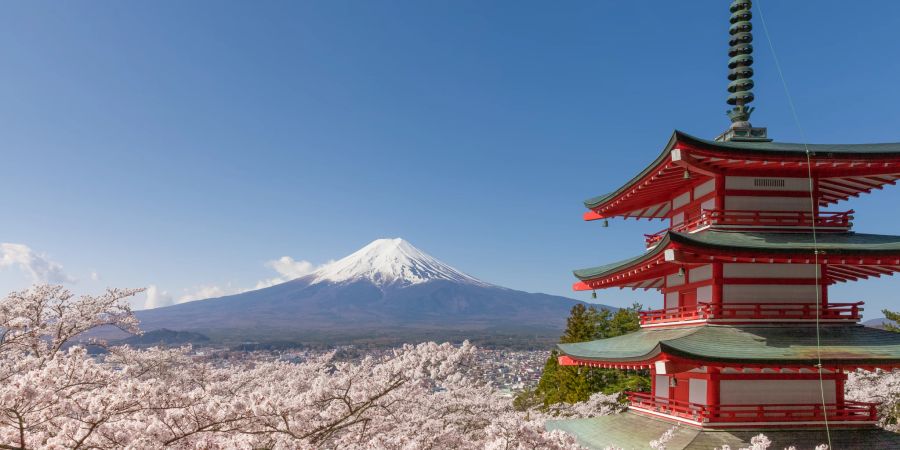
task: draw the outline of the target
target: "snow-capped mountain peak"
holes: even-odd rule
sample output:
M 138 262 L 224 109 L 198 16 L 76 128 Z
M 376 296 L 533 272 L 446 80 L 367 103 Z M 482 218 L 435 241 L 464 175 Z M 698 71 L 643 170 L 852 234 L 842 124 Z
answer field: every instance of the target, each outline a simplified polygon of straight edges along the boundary
M 329 282 L 336 283 L 359 280 L 368 280 L 380 286 L 392 284 L 410 285 L 423 283 L 434 280 L 448 280 L 485 286 L 489 285 L 450 266 L 425 253 L 401 238 L 377 239 L 359 250 L 339 260 L 327 264 L 314 272 L 312 283 Z

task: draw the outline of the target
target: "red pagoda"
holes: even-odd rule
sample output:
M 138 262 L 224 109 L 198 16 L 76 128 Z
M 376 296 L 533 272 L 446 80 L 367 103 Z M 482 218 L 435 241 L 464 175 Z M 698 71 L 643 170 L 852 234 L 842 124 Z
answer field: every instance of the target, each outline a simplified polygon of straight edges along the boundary
M 900 143 L 839 145 L 777 143 L 767 138 L 767 130 L 749 124 L 753 96 L 750 0 L 732 2 L 729 85 L 732 127 L 713 141 L 676 131 L 657 158 L 632 179 L 609 194 L 587 200 L 584 220 L 606 222 L 614 217 L 665 220 L 668 228 L 645 237 L 647 252 L 627 260 L 576 271 L 575 291 L 611 288 L 654 289 L 662 292 L 662 308 L 641 312 L 641 329 L 631 334 L 584 343 L 560 344 L 560 364 L 649 371 L 652 385 L 650 393 L 628 393 L 629 407 L 625 414 L 580 420 L 558 421 L 548 425 L 577 435 L 582 444 L 599 449 L 609 445 L 641 448 L 677 423 L 679 427 L 668 449 L 747 445 L 750 437 L 762 432 L 773 440 L 776 448 L 832 442 L 832 448 L 900 448 L 900 436 L 876 428 L 876 405 L 844 399 L 844 384 L 850 371 L 900 368 L 900 334 L 859 325 L 863 302 L 829 298 L 830 285 L 886 275 L 900 270 L 900 237 L 852 232 L 853 210 L 825 211 L 843 201 L 896 183 L 900 176 Z

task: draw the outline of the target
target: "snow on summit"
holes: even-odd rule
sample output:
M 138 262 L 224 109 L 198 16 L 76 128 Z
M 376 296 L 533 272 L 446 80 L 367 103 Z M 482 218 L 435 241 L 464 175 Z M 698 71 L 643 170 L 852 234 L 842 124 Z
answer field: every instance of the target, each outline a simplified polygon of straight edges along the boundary
M 313 272 L 313 284 L 321 282 L 343 282 L 367 279 L 377 285 L 402 284 L 407 285 L 418 284 L 433 280 L 447 280 L 486 286 L 489 284 L 465 274 L 427 254 L 400 238 L 393 239 L 377 239 L 361 249 L 337 261 L 328 264 Z

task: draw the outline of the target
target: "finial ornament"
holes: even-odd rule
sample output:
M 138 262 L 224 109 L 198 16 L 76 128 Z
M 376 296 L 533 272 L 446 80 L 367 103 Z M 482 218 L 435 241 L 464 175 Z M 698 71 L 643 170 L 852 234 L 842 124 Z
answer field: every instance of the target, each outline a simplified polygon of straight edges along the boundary
M 752 4 L 751 0 L 734 0 L 730 6 L 731 15 L 730 19 L 729 60 L 728 90 L 730 94 L 727 99 L 727 103 L 735 107 L 726 112 L 734 125 L 740 124 L 744 126 L 749 126 L 749 119 L 754 108 L 747 105 L 755 99 L 751 91 L 754 86 L 752 78 L 753 74 L 752 63 L 753 41 L 751 20 L 752 16 L 751 9 Z

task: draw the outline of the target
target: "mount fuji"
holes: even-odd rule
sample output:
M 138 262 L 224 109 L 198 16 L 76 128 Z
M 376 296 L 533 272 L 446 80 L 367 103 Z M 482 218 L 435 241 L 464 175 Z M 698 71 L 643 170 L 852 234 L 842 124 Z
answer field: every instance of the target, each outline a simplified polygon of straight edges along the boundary
M 379 286 L 390 286 L 401 287 L 425 283 L 431 281 L 442 280 L 488 287 L 490 285 L 466 274 L 428 255 L 401 238 L 394 239 L 378 239 L 352 254 L 340 260 L 328 264 L 314 272 L 311 284 L 322 283 L 342 283 L 365 280 Z
M 230 296 L 190 302 L 136 313 L 144 330 L 169 329 L 201 333 L 221 342 L 280 341 L 320 343 L 380 343 L 391 344 L 429 339 L 468 339 L 478 341 L 556 339 L 563 328 L 570 309 L 578 301 L 564 297 L 519 291 L 487 283 L 452 267 L 418 249 L 404 239 L 377 239 L 344 258 L 327 264 L 308 275 L 274 286 Z

